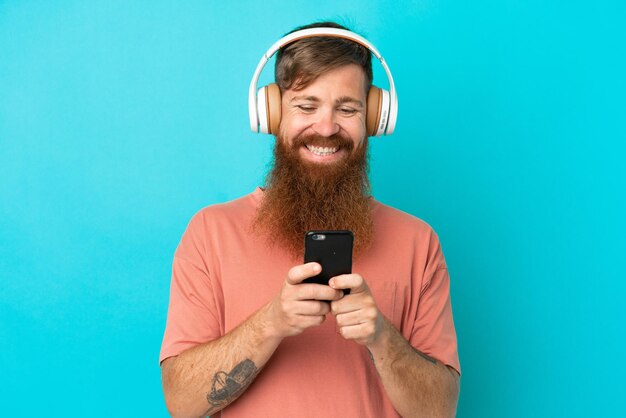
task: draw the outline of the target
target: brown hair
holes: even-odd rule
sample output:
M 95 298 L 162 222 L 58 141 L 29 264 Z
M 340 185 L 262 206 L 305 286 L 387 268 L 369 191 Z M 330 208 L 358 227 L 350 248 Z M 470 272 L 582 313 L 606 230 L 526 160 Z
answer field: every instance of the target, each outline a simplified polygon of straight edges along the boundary
M 370 51 L 365 47 L 353 41 L 338 37 L 324 36 L 318 36 L 300 39 L 281 48 L 276 55 L 275 80 L 282 92 L 292 88 L 297 90 L 305 87 L 322 74 L 328 71 L 345 65 L 354 64 L 358 65 L 363 69 L 366 76 L 365 93 L 369 90 L 373 77 Z M 347 28 L 333 22 L 319 22 L 296 28 L 289 33 L 304 29 L 323 27 L 328 27 L 348 30 Z

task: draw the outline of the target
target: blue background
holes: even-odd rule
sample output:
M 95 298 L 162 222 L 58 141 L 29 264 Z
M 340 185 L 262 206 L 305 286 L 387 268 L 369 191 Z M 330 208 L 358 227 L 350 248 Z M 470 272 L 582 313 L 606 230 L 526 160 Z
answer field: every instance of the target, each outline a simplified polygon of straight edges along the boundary
M 262 182 L 271 156 L 272 137 L 249 133 L 246 99 L 249 80 L 262 53 L 290 28 L 324 18 L 338 19 L 368 37 L 385 56 L 393 72 L 399 94 L 400 110 L 396 135 L 372 140 L 371 177 L 376 198 L 426 220 L 439 233 L 451 272 L 453 305 L 463 371 L 458 417 L 624 416 L 625 257 L 625 176 L 626 104 L 625 3 L 621 1 L 370 1 L 366 2 L 306 1 L 213 2 L 209 1 L 4 1 L 0 1 L 0 391 L 4 416 L 164 416 L 158 356 L 166 315 L 172 255 L 189 219 L 199 208 L 246 194 Z M 383 71 L 376 65 L 377 84 L 386 87 Z M 262 82 L 272 80 L 266 68 Z

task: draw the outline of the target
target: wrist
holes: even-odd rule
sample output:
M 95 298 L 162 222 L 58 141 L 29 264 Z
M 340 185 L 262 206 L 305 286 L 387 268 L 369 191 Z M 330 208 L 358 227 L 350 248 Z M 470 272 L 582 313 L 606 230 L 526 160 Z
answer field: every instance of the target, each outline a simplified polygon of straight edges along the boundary
M 389 350 L 390 342 L 396 332 L 391 323 L 381 314 L 380 320 L 380 324 L 379 329 L 374 338 L 371 342 L 365 344 L 367 348 L 374 357 L 380 356 Z
M 264 341 L 273 341 L 277 343 L 277 344 L 281 342 L 284 337 L 280 331 L 280 327 L 278 326 L 274 312 L 273 305 L 273 301 L 268 302 L 258 313 L 261 333 Z

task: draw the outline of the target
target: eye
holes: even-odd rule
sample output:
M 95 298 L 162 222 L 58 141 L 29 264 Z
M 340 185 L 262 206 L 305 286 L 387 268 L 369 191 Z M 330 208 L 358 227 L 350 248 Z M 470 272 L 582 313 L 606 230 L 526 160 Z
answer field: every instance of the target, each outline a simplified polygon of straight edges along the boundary
M 346 116 L 350 116 L 356 113 L 357 111 L 356 109 L 348 107 L 343 107 L 339 108 L 339 110 L 340 113 Z
M 305 113 L 311 113 L 316 110 L 316 107 L 311 105 L 296 105 L 296 107 Z

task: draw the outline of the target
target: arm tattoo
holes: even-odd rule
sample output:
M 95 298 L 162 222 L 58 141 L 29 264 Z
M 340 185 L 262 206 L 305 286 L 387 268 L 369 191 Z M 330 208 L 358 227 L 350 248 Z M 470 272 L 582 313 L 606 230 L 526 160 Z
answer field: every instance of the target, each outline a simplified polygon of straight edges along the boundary
M 256 374 L 258 370 L 255 364 L 251 360 L 247 359 L 236 365 L 229 373 L 222 371 L 217 372 L 213 378 L 211 390 L 207 395 L 207 399 L 210 404 L 215 407 L 225 406 L 241 394 L 245 388 L 249 385 Z

